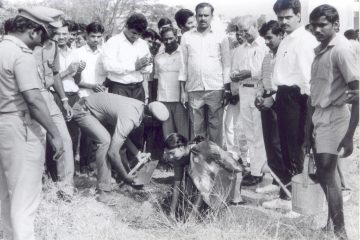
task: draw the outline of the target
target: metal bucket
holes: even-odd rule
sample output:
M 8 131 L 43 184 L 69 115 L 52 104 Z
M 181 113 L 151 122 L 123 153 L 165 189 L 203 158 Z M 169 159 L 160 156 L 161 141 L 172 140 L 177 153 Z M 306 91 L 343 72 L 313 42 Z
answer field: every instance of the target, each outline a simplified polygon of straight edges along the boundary
M 316 183 L 309 178 L 309 162 L 313 160 L 311 154 L 306 154 L 304 161 L 304 166 L 303 173 L 297 175 L 292 178 L 292 210 L 303 215 L 312 215 L 317 214 L 322 212 L 326 209 L 326 205 L 325 196 L 320 184 Z

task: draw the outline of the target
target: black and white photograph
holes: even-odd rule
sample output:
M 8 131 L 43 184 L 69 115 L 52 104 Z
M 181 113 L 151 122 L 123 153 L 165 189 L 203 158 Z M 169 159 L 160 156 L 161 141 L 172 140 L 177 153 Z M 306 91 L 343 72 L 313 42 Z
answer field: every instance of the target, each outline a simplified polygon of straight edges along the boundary
M 359 83 L 360 77 L 359 0 L 209 0 L 205 1 L 183 0 L 0 0 L 0 240 L 273 240 L 360 240 L 359 177 Z

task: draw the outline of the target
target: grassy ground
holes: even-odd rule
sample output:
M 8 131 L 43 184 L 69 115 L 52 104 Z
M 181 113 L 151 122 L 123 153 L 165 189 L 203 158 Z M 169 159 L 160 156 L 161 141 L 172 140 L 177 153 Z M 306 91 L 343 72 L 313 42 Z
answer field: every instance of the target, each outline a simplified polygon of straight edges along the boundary
M 43 199 L 36 220 L 36 229 L 37 239 L 48 240 L 92 240 L 90 239 L 113 240 L 117 239 L 136 240 L 202 239 L 226 240 L 237 239 L 317 239 L 333 239 L 333 235 L 323 233 L 320 229 L 326 222 L 326 211 L 315 218 L 311 217 L 302 217 L 295 219 L 285 218 L 282 213 L 263 209 L 260 202 L 275 196 L 256 195 L 252 189 L 246 189 L 242 191 L 248 203 L 244 206 L 229 207 L 207 217 L 200 222 L 195 219 L 191 219 L 185 223 L 169 221 L 161 207 L 163 199 L 171 193 L 172 172 L 156 170 L 154 177 L 150 184 L 142 190 L 135 190 L 129 187 L 120 187 L 115 184 L 113 195 L 116 199 L 117 205 L 113 207 L 107 206 L 95 200 L 95 185 L 96 181 L 94 177 L 76 176 L 77 191 L 72 202 L 68 203 L 58 200 L 56 196 L 56 187 L 49 181 L 45 181 Z M 356 139 L 355 153 L 349 158 L 344 160 L 344 169 L 347 183 L 352 189 L 352 197 L 345 205 L 346 228 L 350 239 L 359 239 L 359 161 L 359 143 Z M 271 180 L 267 178 L 267 183 Z

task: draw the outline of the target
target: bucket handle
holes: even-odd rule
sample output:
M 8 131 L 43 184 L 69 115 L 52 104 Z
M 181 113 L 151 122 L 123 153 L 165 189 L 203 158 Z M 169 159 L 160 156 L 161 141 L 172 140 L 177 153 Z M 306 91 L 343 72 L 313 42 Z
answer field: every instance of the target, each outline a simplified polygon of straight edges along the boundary
M 303 187 L 308 187 L 309 183 L 309 173 L 310 169 L 308 168 L 312 167 L 313 169 L 313 164 L 309 162 L 313 162 L 313 153 L 310 151 L 308 154 L 307 152 L 304 159 L 303 170 Z

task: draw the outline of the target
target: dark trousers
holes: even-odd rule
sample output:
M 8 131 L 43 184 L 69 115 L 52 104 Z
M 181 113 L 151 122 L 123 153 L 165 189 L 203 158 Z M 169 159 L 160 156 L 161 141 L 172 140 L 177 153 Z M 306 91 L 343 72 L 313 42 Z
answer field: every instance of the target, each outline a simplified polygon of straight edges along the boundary
M 274 105 L 269 109 L 261 112 L 261 117 L 263 133 L 264 141 L 265 148 L 267 157 L 267 162 L 269 167 L 280 180 L 283 184 L 287 180 L 286 176 L 287 176 L 283 161 L 280 142 L 279 132 L 276 112 Z M 284 199 L 286 196 L 285 192 L 281 188 L 280 193 L 280 198 Z M 273 184 L 279 185 L 274 179 Z
M 108 92 L 111 93 L 121 95 L 126 97 L 133 98 L 139 100 L 143 102 L 145 101 L 145 92 L 142 83 L 128 84 L 122 84 L 111 81 L 108 81 Z M 144 125 L 142 122 L 141 125 L 137 128 L 132 131 L 129 135 L 129 137 L 136 147 L 141 150 L 143 149 L 144 141 Z
M 300 93 L 300 88 L 296 86 L 279 86 L 276 97 L 275 106 L 276 112 L 277 114 L 280 142 L 285 171 L 283 178 L 285 184 L 289 183 L 292 177 L 302 172 L 303 168 L 304 154 L 302 147 L 304 142 L 305 122 L 307 110 L 307 102 L 308 96 Z

